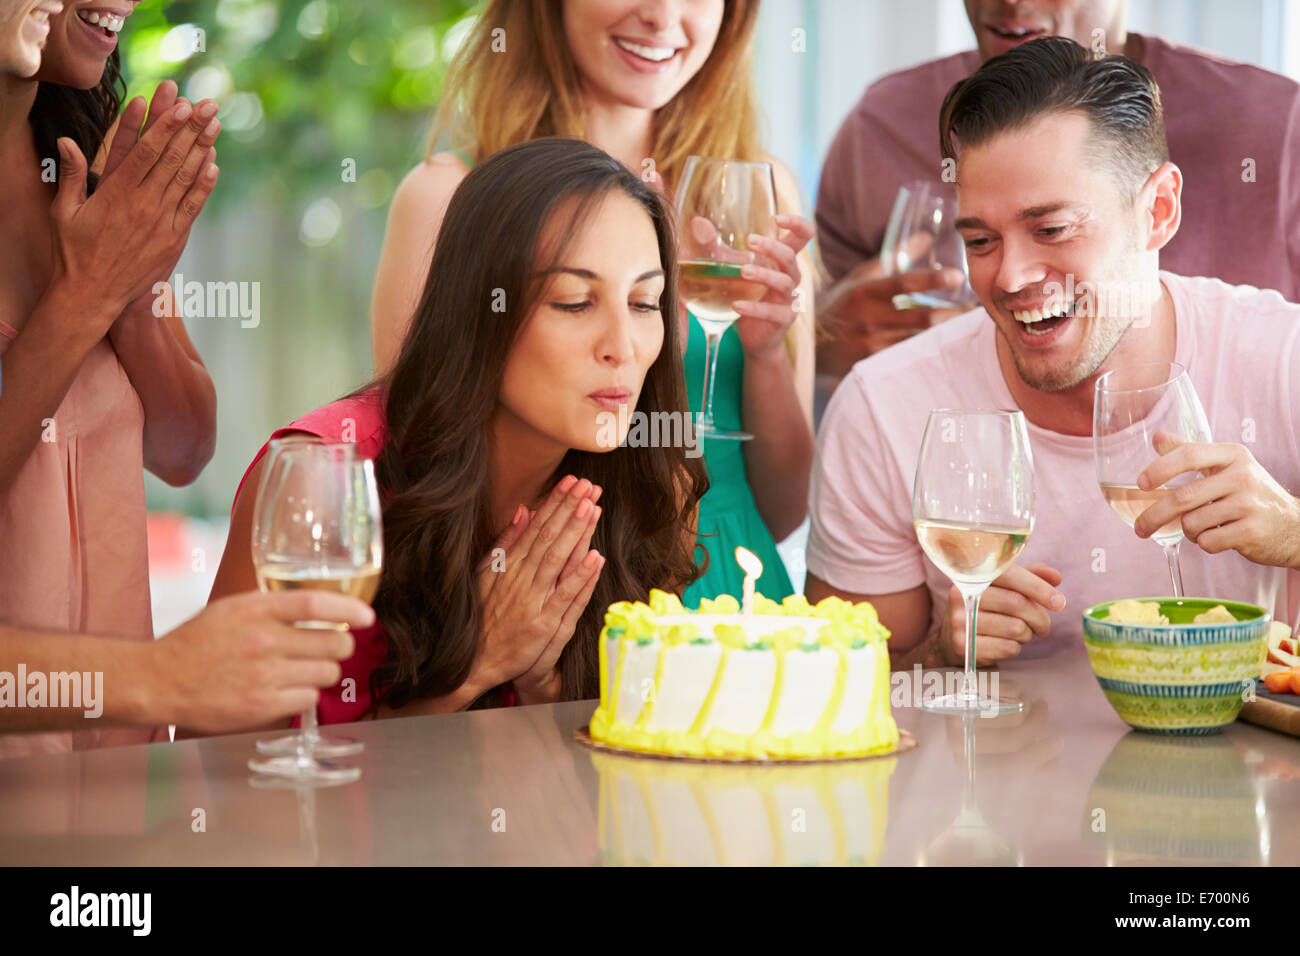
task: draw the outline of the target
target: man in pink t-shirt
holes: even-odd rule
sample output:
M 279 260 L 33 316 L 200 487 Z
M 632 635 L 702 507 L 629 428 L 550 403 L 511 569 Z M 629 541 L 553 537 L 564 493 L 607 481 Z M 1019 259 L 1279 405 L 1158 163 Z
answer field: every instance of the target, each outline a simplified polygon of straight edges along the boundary
M 972 287 L 984 306 L 857 364 L 832 399 L 820 432 L 812 486 L 807 596 L 871 600 L 890 631 L 894 667 L 960 662 L 966 639 L 961 601 L 947 579 L 922 553 L 911 524 L 911 488 L 923 429 L 931 408 L 1020 408 L 1028 419 L 1037 494 L 1037 525 L 1020 561 L 984 592 L 976 648 L 979 661 L 1047 655 L 1080 643 L 1080 611 L 1101 600 L 1169 593 L 1167 565 L 1150 532 L 1178 518 L 1187 536 L 1181 559 L 1186 593 L 1260 603 L 1286 619 L 1286 568 L 1300 568 L 1300 311 L 1275 292 L 1160 271 L 1158 254 L 1180 228 L 1182 175 L 1167 158 L 1156 86 L 1146 69 L 1120 56 L 1095 60 L 1073 41 L 1049 37 L 1025 45 L 956 86 L 945 103 L 944 142 L 958 163 L 958 226 L 966 245 Z M 1156 457 L 1144 474 L 1156 488 L 1182 472 L 1202 473 L 1177 502 L 1167 495 L 1138 518 L 1134 534 L 1106 505 L 1097 486 L 1091 433 L 1094 381 L 1109 369 L 1157 360 L 1185 365 L 1208 414 L 1215 443 L 1190 444 Z M 1093 302 L 1078 290 L 1099 289 Z
M 1162 253 L 1161 266 L 1179 274 L 1216 276 L 1230 283 L 1277 289 L 1288 301 L 1300 301 L 1300 86 L 1284 76 L 1150 36 L 1126 31 L 1126 4 L 1080 0 L 1007 4 L 1000 0 L 966 0 L 967 11 L 979 48 L 888 75 L 870 86 L 843 123 L 829 149 L 819 183 L 816 210 L 819 250 L 830 278 L 837 283 L 856 269 L 855 277 L 879 276 L 877 257 L 898 188 L 914 180 L 940 181 L 941 163 L 937 134 L 939 105 L 948 89 L 990 58 L 1043 33 L 1062 35 L 1133 58 L 1151 70 L 1160 86 L 1170 158 L 1184 174 L 1184 222 Z M 824 325 L 844 327 L 827 312 L 838 298 L 845 318 L 872 330 L 864 335 L 846 331 L 819 346 L 819 370 L 836 379 L 854 362 L 948 314 L 892 309 L 893 284 L 879 279 L 841 284 L 836 291 L 855 290 L 855 296 L 819 296 Z

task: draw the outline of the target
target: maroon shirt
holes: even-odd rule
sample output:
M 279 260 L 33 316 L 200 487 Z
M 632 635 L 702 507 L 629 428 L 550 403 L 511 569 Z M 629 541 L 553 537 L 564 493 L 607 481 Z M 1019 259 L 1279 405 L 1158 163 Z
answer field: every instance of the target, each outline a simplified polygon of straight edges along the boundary
M 1300 85 L 1281 75 L 1157 38 L 1128 33 L 1129 50 L 1152 72 L 1161 89 L 1170 158 L 1183 173 L 1182 220 L 1177 234 L 1160 252 L 1160 268 L 1182 275 L 1218 277 L 1227 282 L 1276 289 L 1289 301 L 1300 301 Z M 816 207 L 819 249 L 831 278 L 836 280 L 865 260 L 877 255 L 898 188 L 913 180 L 939 180 L 938 115 L 947 90 L 981 65 L 977 51 L 968 51 L 889 75 L 871 85 L 845 120 L 832 143 L 822 173 Z M 1254 159 L 1254 182 L 1243 182 L 1243 160 Z

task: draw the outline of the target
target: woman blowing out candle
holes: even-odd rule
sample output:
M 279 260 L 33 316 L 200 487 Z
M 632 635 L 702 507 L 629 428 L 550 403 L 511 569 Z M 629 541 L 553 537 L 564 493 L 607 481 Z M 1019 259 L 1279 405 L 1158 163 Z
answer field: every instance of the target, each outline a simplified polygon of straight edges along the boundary
M 410 322 L 449 197 L 472 166 L 502 148 L 545 135 L 584 138 L 674 194 L 689 155 L 771 163 L 781 237 L 755 240 L 762 299 L 738 305 L 740 318 L 719 342 L 713 409 L 720 427 L 753 433 L 753 442 L 707 440 L 702 446 L 712 490 L 700 504 L 698 560 L 707 569 L 686 595 L 689 605 L 725 592 L 740 597 L 742 580 L 731 554 L 739 544 L 756 551 L 766 567 L 758 589 L 778 600 L 793 590 L 775 545 L 799 527 L 805 516 L 813 451 L 812 408 L 814 359 L 812 261 L 806 249 L 813 226 L 799 214 L 799 189 L 791 172 L 760 148 L 759 113 L 752 72 L 753 38 L 759 7 L 757 0 L 574 0 L 546 3 L 523 0 L 489 0 L 449 68 L 427 156 L 404 180 L 394 197 L 374 286 L 371 321 L 376 374 L 390 369 Z M 704 332 L 682 309 L 678 317 L 690 402 L 702 399 L 706 347 Z
M 310 414 L 272 436 L 301 433 L 327 441 L 355 441 L 362 455 L 374 455 L 383 504 L 385 563 L 375 604 L 379 626 L 357 633 L 357 653 L 343 666 L 343 682 L 321 697 L 321 723 L 462 709 L 473 705 L 579 699 L 598 693 L 596 640 L 608 604 L 646 597 L 652 587 L 679 591 L 697 575 L 693 556 L 695 510 L 707 484 L 701 464 L 682 449 L 617 447 L 625 436 L 627 415 L 610 414 L 611 403 L 645 415 L 687 412 L 677 337 L 675 241 L 662 199 L 616 159 L 578 140 L 540 139 L 504 150 L 470 173 L 450 201 L 413 325 L 392 372 L 352 395 Z M 261 452 L 236 493 L 230 533 L 213 597 L 257 587 L 250 551 L 251 515 L 264 460 Z M 609 435 L 611 418 L 624 433 Z

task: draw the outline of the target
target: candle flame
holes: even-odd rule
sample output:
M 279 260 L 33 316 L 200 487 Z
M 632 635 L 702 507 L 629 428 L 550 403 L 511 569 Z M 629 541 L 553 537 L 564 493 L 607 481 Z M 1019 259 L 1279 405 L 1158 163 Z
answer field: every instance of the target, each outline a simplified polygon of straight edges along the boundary
M 758 556 L 744 547 L 738 546 L 735 550 L 734 555 L 737 562 L 747 575 L 756 578 L 761 577 L 763 570 L 763 564 Z

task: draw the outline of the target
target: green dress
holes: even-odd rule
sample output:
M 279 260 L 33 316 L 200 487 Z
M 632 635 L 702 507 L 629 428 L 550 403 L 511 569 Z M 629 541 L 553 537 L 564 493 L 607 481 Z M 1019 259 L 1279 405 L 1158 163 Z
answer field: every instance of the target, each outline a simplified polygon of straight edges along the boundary
M 710 561 L 702 577 L 686 589 L 682 600 L 688 608 L 695 608 L 703 597 L 715 598 L 723 593 L 742 599 L 744 573 L 734 559 L 734 549 L 741 545 L 758 555 L 765 569 L 757 584 L 757 592 L 778 602 L 794 591 L 775 543 L 760 515 L 748 483 L 743 453 L 744 442 L 727 439 L 704 439 L 702 445 L 711 486 L 699 505 L 697 560 L 702 566 L 706 550 Z M 744 355 L 734 324 L 722 337 L 716 371 L 713 414 L 717 427 L 728 430 L 742 430 L 741 414 Z M 685 380 L 692 413 L 701 410 L 705 367 L 706 340 L 701 326 L 692 318 L 685 361 Z

